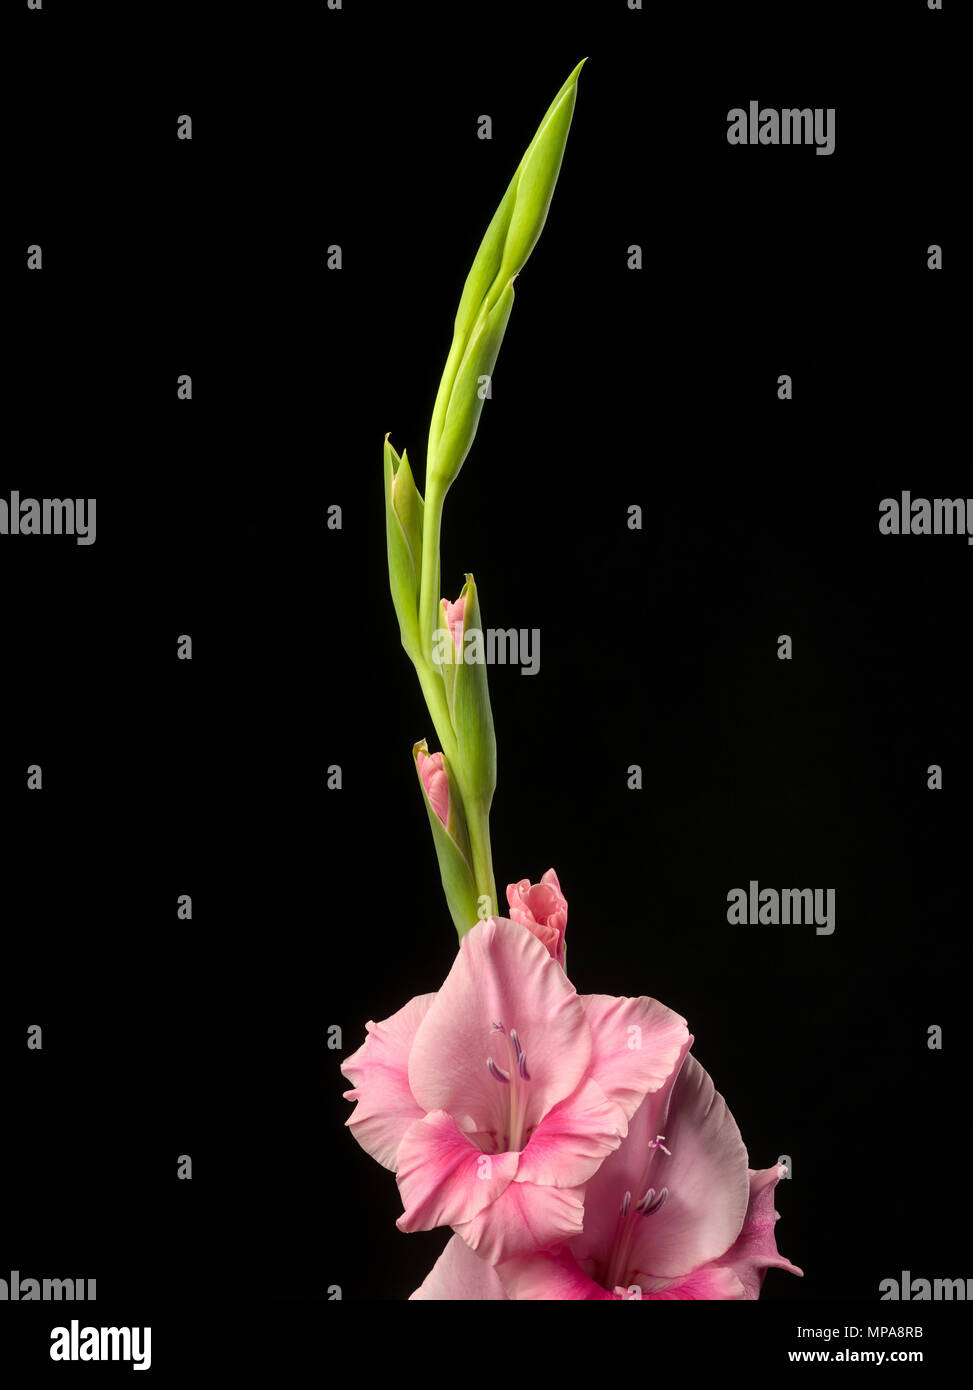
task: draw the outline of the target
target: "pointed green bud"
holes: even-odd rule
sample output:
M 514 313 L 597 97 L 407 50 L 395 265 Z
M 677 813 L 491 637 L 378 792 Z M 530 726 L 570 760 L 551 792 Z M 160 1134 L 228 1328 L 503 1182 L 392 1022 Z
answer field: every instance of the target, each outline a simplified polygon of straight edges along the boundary
M 413 756 L 432 831 L 443 886 L 452 918 L 460 938 L 478 921 L 478 899 L 472 867 L 472 859 L 461 797 L 450 769 L 441 751 L 429 756 L 427 742 L 423 739 L 413 747 Z
M 423 500 L 416 487 L 406 451 L 399 457 L 386 436 L 384 448 L 384 464 L 387 544 L 390 587 L 404 647 L 411 654 L 419 647 L 419 620 L 418 615 L 420 586 L 423 515 Z
M 482 628 L 476 586 L 472 574 L 467 574 L 465 586 L 455 604 L 443 599 L 440 608 L 442 625 L 433 636 L 433 661 L 443 673 L 449 713 L 457 742 L 457 770 L 468 809 L 472 813 L 474 802 L 484 811 L 489 809 L 496 785 L 496 741 L 488 690 L 485 635 Z
M 469 379 L 491 374 L 512 304 L 512 282 L 525 264 L 544 227 L 562 161 L 573 114 L 581 61 L 561 87 L 528 147 L 485 234 L 466 281 L 455 320 L 453 341 L 435 404 L 428 443 L 426 487 L 428 495 L 434 483 L 443 495 L 456 477 L 469 450 L 483 404 L 480 398 L 474 413 L 470 412 Z M 490 366 L 471 371 L 471 360 L 479 350 Z M 499 317 L 494 314 L 505 296 L 510 296 Z M 484 338 L 477 350 L 478 337 Z
M 514 300 L 513 284 L 511 280 L 491 310 L 484 308 L 471 336 L 466 355 L 460 363 L 449 399 L 438 454 L 438 459 L 452 461 L 449 481 L 442 484 L 443 492 L 458 472 L 472 445 Z

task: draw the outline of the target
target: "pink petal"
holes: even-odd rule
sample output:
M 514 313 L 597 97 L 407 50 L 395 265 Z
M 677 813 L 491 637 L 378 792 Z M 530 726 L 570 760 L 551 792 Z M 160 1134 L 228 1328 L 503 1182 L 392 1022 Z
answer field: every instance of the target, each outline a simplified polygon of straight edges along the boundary
M 448 777 L 444 767 L 443 754 L 439 752 L 429 755 L 420 750 L 416 756 L 420 778 L 432 809 L 444 826 L 448 827 L 450 802 L 450 794 Z
M 434 1266 L 421 1285 L 410 1297 L 410 1301 L 452 1300 L 471 1301 L 507 1300 L 507 1296 L 492 1266 L 473 1252 L 459 1236 L 453 1235 Z
M 579 1260 L 593 1259 L 607 1265 L 615 1238 L 620 1208 L 627 1190 L 637 1204 L 648 1186 L 669 1188 L 666 1202 L 658 1211 L 639 1220 L 629 1262 L 630 1268 L 668 1283 L 725 1254 L 741 1230 L 748 1200 L 747 1155 L 736 1125 L 705 1071 L 691 1055 L 686 1056 L 675 1080 L 648 1096 L 630 1122 L 628 1137 L 592 1178 L 586 1187 L 584 1235 L 572 1242 L 572 1251 Z M 671 1156 L 657 1148 L 649 1165 L 650 1145 L 660 1133 Z
M 507 896 L 511 919 L 527 927 L 545 946 L 562 967 L 564 963 L 564 940 L 567 922 L 568 903 L 561 892 L 557 876 L 553 868 L 545 872 L 539 884 L 533 885 L 526 878 L 507 886 Z
M 679 1300 L 707 1300 L 720 1301 L 743 1300 L 746 1296 L 743 1284 L 732 1270 L 715 1264 L 708 1264 L 695 1272 L 656 1291 L 643 1292 L 641 1296 L 644 1301 Z
M 692 1056 L 687 1056 L 673 1085 L 662 1130 L 671 1158 L 659 1152 L 652 1173 L 652 1186 L 668 1186 L 668 1199 L 659 1211 L 644 1219 L 633 1249 L 633 1266 L 649 1275 L 674 1279 L 688 1274 L 701 1265 L 724 1255 L 741 1231 L 749 1199 L 747 1153 L 735 1121 L 707 1073 Z M 652 1139 L 643 1124 L 641 1130 L 645 1143 Z M 637 1131 L 637 1116 L 630 1129 L 633 1134 Z
M 560 1186 L 576 1186 L 587 1181 L 610 1153 L 616 1151 L 628 1128 L 626 1117 L 617 1105 L 607 1099 L 600 1086 L 587 1077 L 571 1096 L 552 1108 L 536 1128 L 520 1157 L 516 1180 Z
M 408 1057 L 417 1030 L 435 998 L 435 992 L 415 997 L 389 1018 L 378 1024 L 370 1021 L 366 1024 L 367 1036 L 363 1045 L 342 1063 L 340 1070 L 355 1088 L 344 1093 L 346 1099 L 359 1102 L 346 1123 L 361 1146 L 384 1167 L 395 1171 L 398 1145 L 407 1128 L 424 1114 L 411 1092 L 408 1079 Z
M 416 1034 L 409 1060 L 409 1084 L 423 1110 L 446 1110 L 467 1127 L 482 1131 L 496 1130 L 499 1109 L 508 1105 L 505 1087 L 491 1076 L 485 1063 L 491 1055 L 500 1066 L 507 1067 L 504 1037 L 492 1030 L 495 1021 L 518 1031 L 531 1077 L 526 1086 L 528 1128 L 537 1126 L 546 1112 L 572 1092 L 584 1076 L 591 1050 L 590 1032 L 581 1000 L 561 969 L 533 935 L 507 919 L 493 918 L 478 924 L 465 934 L 452 968 Z
M 518 1257 L 499 1265 L 496 1270 L 499 1281 L 512 1301 L 535 1300 L 636 1301 L 636 1297 L 645 1301 L 680 1300 L 740 1300 L 744 1298 L 743 1285 L 731 1270 L 713 1265 L 708 1265 L 683 1279 L 648 1290 L 639 1285 L 618 1287 L 612 1291 L 607 1290 L 589 1276 L 567 1249 L 555 1252 Z M 638 1291 L 637 1296 L 631 1292 L 634 1286 Z
M 511 920 L 516 920 L 536 937 L 544 946 L 551 956 L 563 966 L 563 956 L 562 935 L 555 927 L 537 922 L 533 920 L 527 921 L 522 920 L 520 916 L 512 914 Z
M 616 1295 L 602 1287 L 589 1277 L 566 1249 L 551 1253 L 536 1253 L 513 1258 L 496 1267 L 497 1276 L 509 1299 L 518 1301 L 535 1300 L 541 1301 L 556 1300 L 613 1301 Z
M 464 629 L 466 597 L 465 595 L 453 602 L 443 597 L 441 601 L 447 625 L 455 648 L 461 647 L 464 639 Z
M 454 1228 L 480 1256 L 495 1264 L 529 1252 L 554 1248 L 581 1232 L 583 1216 L 583 1188 L 556 1188 L 512 1181 L 497 1199 L 467 1223 L 454 1223 Z
M 774 1190 L 785 1169 L 779 1165 L 774 1165 L 766 1170 L 749 1170 L 750 1195 L 748 1208 L 741 1232 L 734 1244 L 720 1262 L 730 1267 L 742 1282 L 747 1299 L 758 1299 L 767 1270 L 772 1267 L 781 1268 L 799 1276 L 804 1272 L 777 1252 L 774 1228 L 778 1215 L 774 1209 Z
M 673 1074 L 692 1042 L 684 1018 L 655 1000 L 647 997 L 630 998 L 605 995 L 583 995 L 582 1001 L 592 1034 L 592 1053 L 588 1070 L 608 1097 L 621 1107 L 627 1119 L 631 1119 L 648 1093 L 658 1091 Z
M 499 1196 L 510 1182 L 516 1170 L 518 1156 L 514 1153 L 487 1155 L 474 1146 L 445 1111 L 433 1111 L 410 1126 L 399 1144 L 397 1182 L 405 1211 L 396 1224 L 401 1231 L 428 1230 L 440 1225 L 453 1225 L 470 1220 Z

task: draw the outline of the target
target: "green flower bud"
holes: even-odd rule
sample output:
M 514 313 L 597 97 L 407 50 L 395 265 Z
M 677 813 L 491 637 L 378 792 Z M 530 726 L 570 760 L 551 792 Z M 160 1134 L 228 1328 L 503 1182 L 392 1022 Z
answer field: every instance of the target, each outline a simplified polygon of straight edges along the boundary
M 466 281 L 455 320 L 453 341 L 434 407 L 428 444 L 426 486 L 427 496 L 434 484 L 443 495 L 456 477 L 470 448 L 483 402 L 470 391 L 470 380 L 492 372 L 512 303 L 512 281 L 525 264 L 544 227 L 559 172 L 573 114 L 581 62 L 569 76 L 549 108 L 522 159 L 485 234 Z
M 461 938 L 479 919 L 478 898 L 472 867 L 472 857 L 461 797 L 450 769 L 442 752 L 429 755 L 426 740 L 414 744 L 413 755 L 432 831 L 443 886 L 452 918 Z
M 492 375 L 514 300 L 512 280 L 505 288 L 493 308 L 488 311 L 485 306 L 470 338 L 466 354 L 458 369 L 449 401 L 439 448 L 439 458 L 457 460 L 453 478 L 467 455 L 476 433 L 485 395 L 484 379 Z
M 419 646 L 419 609 L 423 516 L 423 500 L 417 489 L 405 450 L 400 458 L 385 436 L 384 465 L 387 545 L 390 588 L 404 647 L 411 655 Z
M 457 776 L 460 780 L 468 814 L 489 810 L 496 784 L 496 741 L 488 690 L 485 639 L 481 623 L 476 585 L 472 574 L 468 574 L 460 596 L 454 604 L 443 602 L 440 608 L 444 631 L 440 630 L 440 640 L 434 647 L 434 660 L 443 673 L 449 713 L 456 739 Z

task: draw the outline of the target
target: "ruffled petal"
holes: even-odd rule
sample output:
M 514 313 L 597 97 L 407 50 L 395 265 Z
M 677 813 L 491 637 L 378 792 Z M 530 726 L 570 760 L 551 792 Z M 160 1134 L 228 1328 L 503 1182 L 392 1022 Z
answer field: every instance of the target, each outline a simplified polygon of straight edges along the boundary
M 467 1223 L 454 1223 L 454 1228 L 479 1255 L 495 1265 L 521 1254 L 553 1248 L 581 1232 L 583 1217 L 583 1188 L 557 1188 L 514 1181 L 510 1183 L 499 1197 Z
M 592 1034 L 592 1051 L 588 1070 L 607 1096 L 623 1110 L 627 1119 L 631 1119 L 647 1094 L 658 1091 L 673 1074 L 691 1042 L 685 1019 L 658 1001 L 647 997 L 628 998 L 603 995 L 583 995 L 582 1001 Z
M 517 1153 L 483 1154 L 458 1128 L 454 1120 L 445 1111 L 435 1111 L 411 1125 L 399 1144 L 397 1182 L 405 1211 L 396 1223 L 401 1231 L 425 1230 L 469 1221 L 497 1198 L 511 1181 L 516 1170 L 518 1157 Z
M 617 1105 L 607 1099 L 598 1083 L 588 1077 L 572 1095 L 552 1108 L 537 1127 L 520 1156 L 516 1180 L 565 1187 L 583 1184 L 595 1173 L 606 1157 L 617 1149 L 628 1130 L 627 1118 Z
M 431 993 L 415 997 L 389 1018 L 378 1024 L 370 1021 L 366 1024 L 367 1036 L 363 1045 L 342 1063 L 340 1069 L 354 1088 L 344 1093 L 344 1098 L 358 1102 L 346 1124 L 362 1147 L 385 1168 L 395 1171 L 398 1146 L 406 1130 L 425 1113 L 414 1097 L 408 1081 L 408 1058 L 416 1033 L 437 995 Z
M 803 1271 L 777 1252 L 774 1227 L 779 1215 L 774 1208 L 775 1188 L 786 1170 L 779 1164 L 763 1170 L 749 1170 L 750 1191 L 748 1208 L 740 1234 L 732 1247 L 720 1262 L 730 1267 L 741 1280 L 747 1299 L 758 1299 L 768 1267 L 781 1268 L 802 1277 Z

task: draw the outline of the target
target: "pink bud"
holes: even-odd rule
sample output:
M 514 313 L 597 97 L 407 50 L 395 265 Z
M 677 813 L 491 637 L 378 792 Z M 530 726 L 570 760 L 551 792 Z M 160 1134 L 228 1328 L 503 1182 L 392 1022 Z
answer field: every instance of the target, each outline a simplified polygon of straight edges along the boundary
M 449 631 L 455 648 L 461 648 L 463 641 L 463 629 L 466 601 L 466 596 L 462 595 L 455 603 L 443 598 L 441 601 Z
M 450 799 L 448 778 L 444 768 L 442 751 L 429 756 L 420 750 L 417 754 L 417 765 L 422 784 L 433 810 L 444 826 L 448 827 Z
M 525 926 L 545 945 L 551 956 L 564 966 L 564 938 L 566 930 L 568 903 L 562 894 L 556 872 L 551 868 L 543 875 L 540 883 L 532 885 L 527 878 L 507 886 L 507 896 L 511 919 Z

